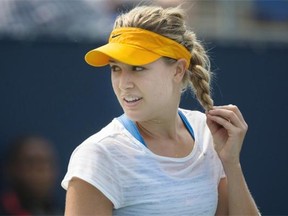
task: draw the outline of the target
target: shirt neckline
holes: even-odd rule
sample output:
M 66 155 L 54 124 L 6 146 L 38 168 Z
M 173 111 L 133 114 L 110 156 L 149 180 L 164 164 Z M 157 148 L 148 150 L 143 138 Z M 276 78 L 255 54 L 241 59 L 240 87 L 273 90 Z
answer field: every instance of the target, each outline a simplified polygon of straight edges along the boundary
M 173 157 L 163 156 L 156 154 L 149 149 L 146 144 L 142 136 L 139 131 L 137 126 L 136 123 L 129 119 L 125 114 L 125 113 L 118 117 L 117 116 L 118 121 L 122 124 L 132 137 L 136 139 L 139 144 L 141 144 L 141 147 L 147 152 L 155 157 L 163 159 L 167 159 L 177 161 L 184 161 L 188 159 L 193 156 L 196 151 L 198 144 L 197 140 L 195 138 L 194 130 L 183 112 L 179 109 L 178 108 L 178 113 L 182 121 L 189 133 L 192 137 L 194 141 L 194 145 L 191 151 L 187 156 L 179 158 Z

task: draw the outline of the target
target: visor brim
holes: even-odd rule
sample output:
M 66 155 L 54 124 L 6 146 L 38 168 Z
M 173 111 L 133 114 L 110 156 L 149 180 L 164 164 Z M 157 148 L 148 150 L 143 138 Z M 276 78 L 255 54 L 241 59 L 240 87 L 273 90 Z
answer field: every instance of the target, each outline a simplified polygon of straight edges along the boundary
M 109 43 L 107 44 L 102 46 L 98 48 L 92 50 L 88 52 L 85 56 L 85 60 L 89 65 L 97 67 L 105 66 L 105 65 L 109 64 L 109 61 L 111 58 L 123 63 L 131 65 L 143 65 L 148 64 L 155 61 L 161 57 L 161 56 L 145 49 L 134 46 L 133 46 L 126 44 L 113 43 Z

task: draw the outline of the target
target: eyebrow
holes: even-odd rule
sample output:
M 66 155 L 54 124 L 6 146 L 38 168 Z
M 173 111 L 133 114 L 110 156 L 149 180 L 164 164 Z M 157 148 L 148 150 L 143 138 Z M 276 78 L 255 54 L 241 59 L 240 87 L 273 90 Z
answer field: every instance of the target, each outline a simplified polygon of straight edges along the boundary
M 133 65 L 125 64 L 127 65 L 131 67 L 143 67 L 146 65 Z M 120 62 L 119 62 L 115 60 L 109 59 L 110 60 L 107 62 L 112 63 L 118 64 L 116 63 L 122 63 Z M 124 64 L 126 63 L 123 63 Z

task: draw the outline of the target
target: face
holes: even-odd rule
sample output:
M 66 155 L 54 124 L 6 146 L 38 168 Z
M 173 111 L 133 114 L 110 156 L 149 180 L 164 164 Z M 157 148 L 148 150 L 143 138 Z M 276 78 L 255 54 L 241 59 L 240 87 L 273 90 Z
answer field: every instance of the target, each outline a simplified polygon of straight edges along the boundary
M 55 161 L 54 154 L 51 148 L 49 143 L 43 140 L 35 139 L 30 139 L 21 149 L 18 158 L 17 162 L 14 166 L 14 177 L 21 186 L 22 190 L 29 191 L 30 195 L 36 197 L 40 199 L 50 195 L 53 190 L 54 185 L 56 178 L 56 174 Z
M 181 94 L 179 88 L 181 81 L 179 83 L 177 78 L 176 80 L 177 63 L 169 65 L 161 58 L 147 65 L 134 66 L 111 60 L 110 64 L 111 70 L 111 77 L 113 89 L 121 106 L 128 117 L 135 121 L 145 121 L 161 117 L 165 115 L 169 115 L 169 111 L 172 109 L 177 108 L 179 103 Z

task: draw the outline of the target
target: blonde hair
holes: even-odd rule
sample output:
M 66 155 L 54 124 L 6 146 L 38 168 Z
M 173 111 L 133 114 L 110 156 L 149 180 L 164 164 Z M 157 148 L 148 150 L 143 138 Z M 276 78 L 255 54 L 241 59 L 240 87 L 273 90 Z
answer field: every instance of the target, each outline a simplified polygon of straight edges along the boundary
M 190 65 L 183 78 L 184 91 L 191 87 L 200 103 L 205 110 L 211 109 L 213 105 L 213 101 L 211 97 L 210 88 L 211 73 L 210 68 L 210 61 L 206 52 L 200 41 L 196 37 L 195 33 L 187 29 L 184 20 L 184 10 L 179 7 L 173 8 L 164 8 L 157 6 L 138 6 L 126 13 L 124 13 L 118 16 L 114 24 L 114 29 L 122 27 L 133 27 L 145 29 L 159 34 L 171 39 L 183 45 L 188 50 L 192 53 L 192 57 L 190 60 Z M 173 59 L 165 58 L 169 62 L 173 62 Z

